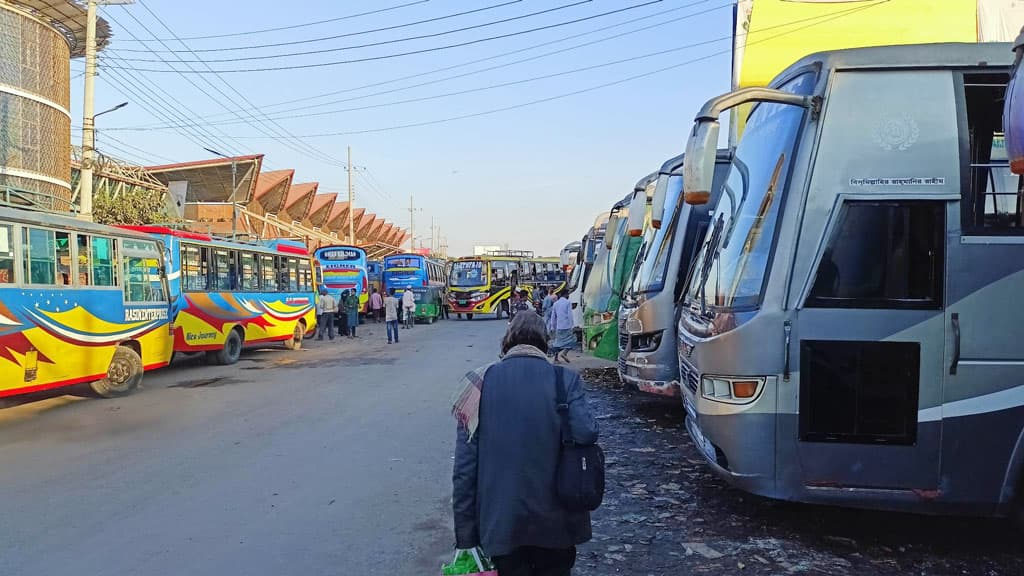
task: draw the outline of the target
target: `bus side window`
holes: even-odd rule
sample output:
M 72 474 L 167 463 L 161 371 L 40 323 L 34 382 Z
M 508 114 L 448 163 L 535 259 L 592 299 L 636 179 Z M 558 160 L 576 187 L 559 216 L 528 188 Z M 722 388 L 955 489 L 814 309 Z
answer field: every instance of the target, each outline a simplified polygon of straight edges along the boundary
M 69 286 L 73 284 L 71 252 L 71 234 L 68 232 L 56 232 L 55 236 L 56 260 L 57 269 L 58 273 L 57 278 L 57 284 L 62 285 Z
M 309 260 L 303 259 L 299 261 L 299 268 L 300 290 L 302 292 L 309 292 L 313 291 L 312 272 Z
M 15 271 L 13 239 L 13 228 L 9 225 L 0 225 L 0 284 L 9 284 L 15 282 Z
M 26 284 L 49 285 L 56 285 L 56 248 L 55 235 L 54 231 L 30 228 L 23 228 L 23 253 L 24 263 L 23 272 Z
M 258 290 L 258 278 L 256 274 L 256 264 L 254 253 L 245 252 L 240 254 L 241 270 L 241 276 L 242 280 L 241 289 L 247 291 L 253 291 Z
M 1018 235 L 1024 232 L 1024 177 L 1011 173 L 1002 130 L 1002 103 L 1009 77 L 1004 73 L 990 74 L 967 75 L 963 77 L 965 103 L 970 147 L 970 154 L 965 163 L 970 175 L 970 187 L 967 194 L 962 195 L 961 215 L 964 232 L 968 234 Z
M 286 258 L 278 256 L 275 256 L 275 267 L 277 278 L 277 291 L 282 292 L 288 291 L 288 262 Z
M 260 262 L 261 283 L 260 288 L 263 292 L 277 292 L 277 287 L 274 256 L 268 255 L 260 255 Z
M 91 284 L 92 276 L 90 272 L 91 256 L 91 240 L 89 236 L 82 234 L 77 234 L 76 245 L 77 243 L 76 270 L 77 279 L 80 286 L 87 286 Z
M 214 249 L 213 284 L 212 288 L 215 290 L 232 290 L 232 278 L 231 257 L 234 252 L 224 249 Z
M 288 282 L 286 291 L 295 292 L 299 291 L 299 285 L 298 262 L 297 258 L 287 258 L 287 278 Z
M 91 263 L 93 285 L 98 286 L 117 286 L 117 281 L 116 263 L 115 252 L 115 243 L 113 239 L 102 237 L 93 237 L 91 240 L 91 253 L 90 257 Z
M 121 243 L 122 249 L 122 270 L 124 281 L 123 286 L 124 298 L 125 302 L 167 302 L 159 272 L 160 260 L 160 251 L 155 242 L 124 239 Z

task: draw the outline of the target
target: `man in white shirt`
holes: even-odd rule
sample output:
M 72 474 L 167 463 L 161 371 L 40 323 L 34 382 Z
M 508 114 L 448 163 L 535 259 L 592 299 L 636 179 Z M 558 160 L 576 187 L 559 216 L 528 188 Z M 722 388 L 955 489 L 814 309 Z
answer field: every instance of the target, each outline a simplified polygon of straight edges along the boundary
M 558 300 L 553 304 L 547 326 L 549 331 L 554 333 L 554 338 L 548 348 L 554 355 L 554 362 L 558 364 L 560 355 L 562 360 L 567 363 L 569 362 L 568 351 L 575 348 L 576 340 L 573 330 L 573 322 L 571 305 L 568 299 L 569 290 L 563 289 L 558 295 Z
M 415 312 L 416 306 L 414 293 L 411 288 L 406 288 L 403 293 L 401 301 L 403 309 L 405 324 L 404 328 L 412 328 L 415 321 Z
M 317 340 L 323 340 L 324 332 L 326 330 L 330 340 L 334 340 L 334 324 L 337 311 L 337 303 L 333 296 L 327 292 L 327 290 L 322 288 L 317 303 L 319 314 L 318 324 L 319 323 Z
M 399 301 L 394 295 L 395 291 L 393 287 L 383 301 L 385 312 L 386 329 L 389 344 L 399 342 L 398 327 L 398 315 Z

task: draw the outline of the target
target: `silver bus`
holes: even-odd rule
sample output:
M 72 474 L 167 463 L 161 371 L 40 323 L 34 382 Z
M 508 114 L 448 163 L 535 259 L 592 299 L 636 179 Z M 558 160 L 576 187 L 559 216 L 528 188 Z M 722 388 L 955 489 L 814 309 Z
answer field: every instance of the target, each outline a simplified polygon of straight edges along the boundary
M 595 222 L 581 240 L 581 250 L 578 262 L 569 279 L 567 288 L 570 292 L 569 299 L 572 311 L 574 324 L 574 332 L 579 340 L 582 340 L 583 313 L 584 305 L 583 293 L 586 285 L 598 251 L 598 246 L 603 245 L 605 231 L 609 218 L 609 212 L 602 212 L 596 217 Z
M 652 225 L 646 229 L 643 245 L 634 266 L 632 276 L 625 288 L 619 311 L 619 347 L 618 372 L 621 380 L 643 392 L 668 396 L 680 396 L 676 350 L 676 304 L 695 252 L 706 234 L 711 209 L 717 202 L 717 192 L 729 167 L 729 152 L 723 149 L 718 155 L 712 198 L 707 204 L 693 206 L 683 202 L 683 155 L 668 159 L 660 168 L 652 209 L 661 213 L 652 214 Z
M 710 100 L 698 115 L 687 146 L 684 170 L 685 195 L 711 189 L 719 114 L 742 103 L 754 103 L 686 293 L 678 330 L 678 354 L 689 433 L 717 474 L 744 490 L 778 499 L 935 513 L 1010 514 L 1019 505 L 1024 465 L 1024 331 L 1024 183 L 1008 170 L 1002 132 L 1002 104 L 1011 59 L 1008 44 L 935 44 L 841 50 L 810 55 L 788 67 L 766 88 L 745 88 Z

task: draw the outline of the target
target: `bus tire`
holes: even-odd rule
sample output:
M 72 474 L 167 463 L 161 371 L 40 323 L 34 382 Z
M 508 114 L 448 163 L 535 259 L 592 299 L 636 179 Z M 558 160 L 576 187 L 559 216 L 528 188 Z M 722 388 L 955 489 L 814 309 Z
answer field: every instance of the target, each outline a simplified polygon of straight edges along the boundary
M 132 392 L 141 382 L 144 371 L 142 359 L 134 349 L 126 345 L 117 346 L 108 368 L 107 376 L 90 384 L 91 389 L 97 394 L 103 397 L 108 398 L 123 396 Z
M 496 318 L 498 320 L 502 319 L 503 307 L 502 303 L 498 303 L 495 308 Z
M 303 341 L 306 331 L 306 325 L 304 320 L 300 320 L 296 325 L 293 335 L 291 338 L 285 341 L 285 347 L 290 350 L 300 350 L 302 346 Z
M 457 319 L 462 319 L 462 315 L 461 313 L 457 313 Z
M 213 353 L 214 357 L 215 363 L 221 365 L 231 365 L 236 363 L 240 357 L 244 341 L 237 328 L 228 333 L 224 346 L 220 350 Z
M 473 314 L 471 313 L 466 314 L 467 320 L 472 320 L 473 318 Z

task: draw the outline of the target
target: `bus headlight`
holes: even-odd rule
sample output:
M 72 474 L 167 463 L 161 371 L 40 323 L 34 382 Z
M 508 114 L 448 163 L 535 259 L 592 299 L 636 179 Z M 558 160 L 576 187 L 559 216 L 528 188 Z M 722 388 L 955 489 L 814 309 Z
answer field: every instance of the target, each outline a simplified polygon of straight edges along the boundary
M 633 341 L 632 352 L 648 352 L 657 350 L 660 346 L 663 331 L 659 331 L 643 334 L 638 334 L 633 336 Z
M 748 404 L 754 401 L 760 394 L 764 387 L 766 378 L 762 377 L 730 377 L 706 375 L 702 377 L 701 394 L 706 399 L 719 402 L 735 404 Z
M 479 300 L 487 298 L 490 294 L 487 292 L 475 292 L 471 294 L 471 299 L 474 300 Z

